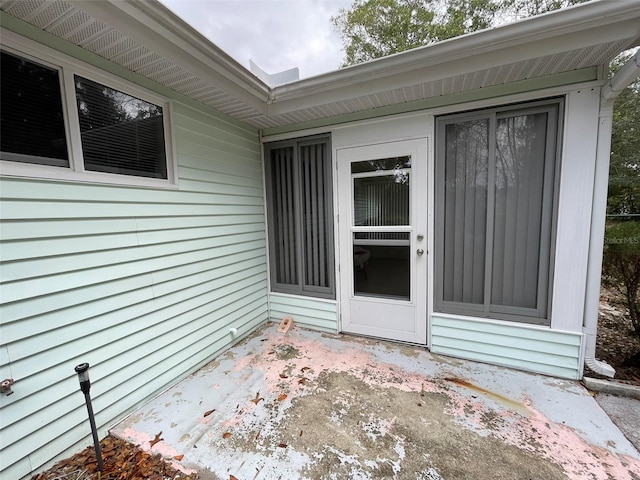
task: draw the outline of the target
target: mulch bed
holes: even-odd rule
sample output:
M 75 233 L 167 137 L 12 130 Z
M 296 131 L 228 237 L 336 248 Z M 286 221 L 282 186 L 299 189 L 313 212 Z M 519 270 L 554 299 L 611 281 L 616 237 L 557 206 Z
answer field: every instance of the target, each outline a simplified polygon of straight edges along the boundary
M 640 337 L 634 333 L 632 325 L 625 308 L 621 305 L 618 297 L 613 293 L 603 288 L 601 292 L 598 331 L 596 342 L 596 358 L 605 361 L 615 368 L 616 372 L 615 379 L 640 386 Z M 589 376 L 598 376 L 593 374 Z
M 172 467 L 161 455 L 151 455 L 132 444 L 112 436 L 108 436 L 100 442 L 104 468 L 103 472 L 99 473 L 94 447 L 88 447 L 81 452 L 57 463 L 50 469 L 33 477 L 32 480 L 134 480 L 138 479 L 151 480 L 195 480 L 197 475 L 186 475 Z

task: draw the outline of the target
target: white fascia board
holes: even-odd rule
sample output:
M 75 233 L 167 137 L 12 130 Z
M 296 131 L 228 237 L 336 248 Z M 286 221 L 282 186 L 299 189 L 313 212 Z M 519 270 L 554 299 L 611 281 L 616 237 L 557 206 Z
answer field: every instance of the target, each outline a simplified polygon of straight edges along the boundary
M 67 0 L 80 10 L 112 27 L 174 63 L 212 83 L 216 87 L 241 101 L 264 115 L 267 111 L 266 102 L 270 94 L 270 88 L 245 68 L 157 1 L 107 0 L 99 1 Z
M 587 46 L 618 40 L 628 39 L 629 47 L 636 43 L 640 37 L 640 2 L 597 1 L 553 12 L 492 29 L 469 34 L 314 77 L 274 88 L 269 114 L 275 115 L 328 102 L 321 93 L 329 92 L 333 101 L 350 98 L 413 84 L 413 76 L 427 81 L 434 79 L 434 67 L 451 72 L 451 68 L 456 69 L 457 74 L 475 71 L 498 65 L 565 52 Z M 304 99 L 304 102 L 293 102 L 294 99 Z

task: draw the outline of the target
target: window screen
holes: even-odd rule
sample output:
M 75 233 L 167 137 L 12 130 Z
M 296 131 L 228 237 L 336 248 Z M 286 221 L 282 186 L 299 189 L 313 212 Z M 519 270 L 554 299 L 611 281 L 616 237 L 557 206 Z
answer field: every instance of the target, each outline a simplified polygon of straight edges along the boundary
M 437 272 L 436 307 L 439 311 L 544 323 L 548 317 L 548 298 L 553 226 L 553 212 L 559 114 L 561 103 L 557 101 L 549 104 L 486 111 L 463 116 L 441 117 L 437 123 L 437 203 L 436 266 Z
M 281 292 L 326 297 L 334 297 L 334 262 L 332 200 L 329 138 L 325 136 L 297 141 L 279 142 L 265 147 L 269 224 L 269 236 L 272 289 Z

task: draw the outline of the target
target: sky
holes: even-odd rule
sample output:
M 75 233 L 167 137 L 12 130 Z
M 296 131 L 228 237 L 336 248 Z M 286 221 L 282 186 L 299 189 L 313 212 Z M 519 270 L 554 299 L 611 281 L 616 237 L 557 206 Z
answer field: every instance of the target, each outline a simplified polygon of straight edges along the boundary
M 330 19 L 342 8 L 348 9 L 353 0 L 161 0 L 162 3 L 241 64 L 249 69 L 249 59 L 270 75 L 295 67 L 299 67 L 300 79 L 338 69 L 343 58 L 341 36 L 335 31 Z

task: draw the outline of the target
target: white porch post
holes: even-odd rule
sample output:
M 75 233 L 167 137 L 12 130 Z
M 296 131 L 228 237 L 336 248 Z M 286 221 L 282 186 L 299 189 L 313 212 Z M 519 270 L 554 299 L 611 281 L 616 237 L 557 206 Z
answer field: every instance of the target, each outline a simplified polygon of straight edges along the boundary
M 585 364 L 596 373 L 610 377 L 615 376 L 615 370 L 608 364 L 595 358 L 595 354 L 601 277 L 608 187 L 613 107 L 614 103 L 619 94 L 640 75 L 640 49 L 614 76 L 602 89 L 599 119 L 595 174 L 594 180 L 589 253 L 583 327 L 583 332 L 585 336 Z

